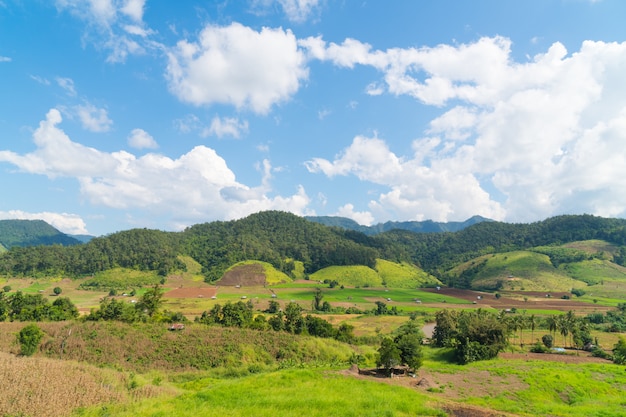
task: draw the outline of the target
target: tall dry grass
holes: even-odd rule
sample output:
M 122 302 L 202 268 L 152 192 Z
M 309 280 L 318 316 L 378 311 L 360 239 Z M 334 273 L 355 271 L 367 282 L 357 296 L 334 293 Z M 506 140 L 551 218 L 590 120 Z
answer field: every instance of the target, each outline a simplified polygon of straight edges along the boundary
M 20 357 L 0 351 L 0 415 L 5 416 L 10 415 L 48 417 L 67 416 L 76 408 L 105 403 L 125 401 L 128 397 L 127 390 L 127 378 L 126 374 L 74 362 L 55 360 L 37 357 Z

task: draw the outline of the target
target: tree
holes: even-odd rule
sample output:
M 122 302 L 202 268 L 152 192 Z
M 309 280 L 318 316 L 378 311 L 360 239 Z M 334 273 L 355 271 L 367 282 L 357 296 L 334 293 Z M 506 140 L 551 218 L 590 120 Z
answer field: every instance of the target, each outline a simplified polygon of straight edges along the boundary
M 59 295 L 62 293 L 62 289 L 60 287 L 56 286 L 55 288 L 54 286 L 53 293 L 58 296 Z
M 137 308 L 141 311 L 143 311 L 151 317 L 157 312 L 159 308 L 162 303 L 163 291 L 161 287 L 158 284 L 146 291 L 137 304 Z
M 414 372 L 421 367 L 423 360 L 422 346 L 423 334 L 414 321 L 409 321 L 398 329 L 399 333 L 393 340 L 400 352 L 401 363 L 405 364 Z
M 40 342 L 44 335 L 43 331 L 35 324 L 31 324 L 26 326 L 19 332 L 18 337 L 18 342 L 20 345 L 20 351 L 22 355 L 27 356 L 32 356 L 38 348 Z
M 620 337 L 618 341 L 614 346 L 613 351 L 613 362 L 617 364 L 622 365 L 626 364 L 626 339 Z
M 322 301 L 324 296 L 320 288 L 317 288 L 316 291 L 314 298 L 313 305 L 313 310 L 318 311 L 322 310 Z
M 401 352 L 394 341 L 390 338 L 385 337 L 381 342 L 381 344 L 378 350 L 377 366 L 380 367 L 382 366 L 386 371 L 389 376 L 393 368 L 401 363 Z

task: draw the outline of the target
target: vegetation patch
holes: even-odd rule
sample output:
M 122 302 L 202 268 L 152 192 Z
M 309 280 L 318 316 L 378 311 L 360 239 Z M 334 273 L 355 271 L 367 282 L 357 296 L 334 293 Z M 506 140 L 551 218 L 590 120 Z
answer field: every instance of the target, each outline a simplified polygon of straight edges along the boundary
M 384 286 L 392 288 L 419 288 L 428 286 L 441 285 L 441 283 L 438 279 L 422 270 L 406 262 L 397 263 L 388 261 L 383 259 L 377 259 L 376 266 L 376 270 L 380 276 Z
M 327 282 L 336 281 L 341 285 L 355 287 L 382 287 L 382 280 L 379 274 L 374 270 L 366 266 L 360 265 L 355 265 L 353 266 L 331 266 L 320 270 L 310 275 L 310 279 L 321 282 Z
M 156 285 L 163 281 L 163 277 L 159 276 L 156 271 L 143 271 L 126 268 L 116 268 L 96 273 L 92 278 L 85 279 L 79 286 L 80 289 L 101 291 L 106 290 L 114 290 L 118 291 L 131 290 L 135 288 L 151 286 Z

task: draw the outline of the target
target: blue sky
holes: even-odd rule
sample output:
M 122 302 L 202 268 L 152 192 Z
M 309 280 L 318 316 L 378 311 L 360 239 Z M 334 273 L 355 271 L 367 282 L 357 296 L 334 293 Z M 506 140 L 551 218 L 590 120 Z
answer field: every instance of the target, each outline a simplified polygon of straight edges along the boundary
M 626 218 L 626 2 L 619 0 L 454 1 L 266 0 L 216 1 L 96 0 L 0 0 L 0 218 L 44 219 L 65 233 L 100 235 L 137 227 L 177 230 L 196 223 L 240 218 L 261 210 L 285 210 L 301 215 L 341 215 L 367 225 L 393 220 L 459 221 L 477 215 L 510 222 L 530 222 L 561 214 L 585 213 Z

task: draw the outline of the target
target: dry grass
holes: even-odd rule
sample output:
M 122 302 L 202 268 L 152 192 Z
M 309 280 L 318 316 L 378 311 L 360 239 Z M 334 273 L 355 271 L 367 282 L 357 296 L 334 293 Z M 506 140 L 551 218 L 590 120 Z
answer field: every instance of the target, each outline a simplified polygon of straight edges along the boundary
M 99 404 L 124 401 L 130 395 L 126 393 L 127 379 L 126 374 L 68 361 L 62 361 L 36 357 L 18 357 L 4 352 L 0 352 L 0 414 L 4 416 L 11 415 L 48 417 L 67 416 L 76 408 Z

